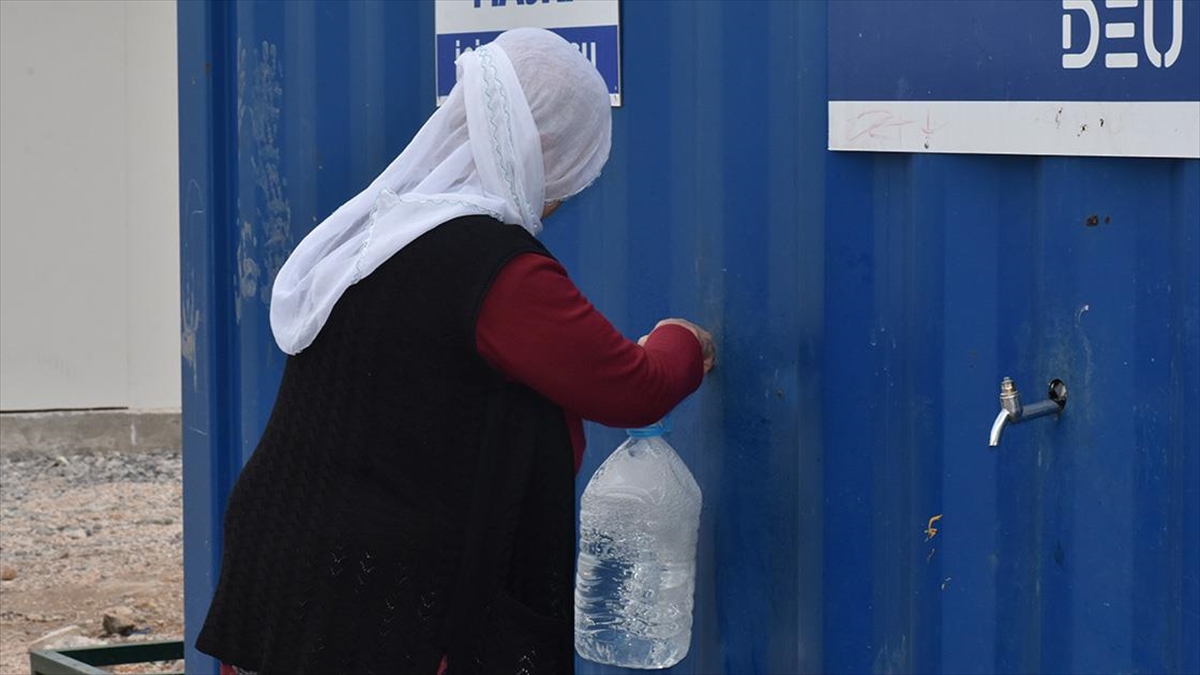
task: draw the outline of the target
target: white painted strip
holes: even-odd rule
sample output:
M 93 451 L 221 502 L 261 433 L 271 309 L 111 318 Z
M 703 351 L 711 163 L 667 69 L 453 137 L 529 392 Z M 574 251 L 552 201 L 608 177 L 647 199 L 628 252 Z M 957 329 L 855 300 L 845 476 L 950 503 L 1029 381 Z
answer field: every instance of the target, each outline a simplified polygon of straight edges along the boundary
M 828 106 L 828 146 L 830 150 L 947 153 L 1200 158 L 1200 102 L 1063 102 L 1041 101 L 829 101 Z
M 1124 9 L 1135 8 L 1139 5 L 1139 0 L 1106 0 L 1105 6 L 1109 9 Z
M 1109 23 L 1105 25 L 1105 37 L 1111 39 L 1132 38 L 1135 34 L 1135 24 L 1130 22 L 1121 22 L 1119 23 Z
M 1127 52 L 1123 53 L 1109 53 L 1105 55 L 1105 65 L 1107 69 L 1130 68 L 1136 68 L 1138 64 L 1138 54 L 1134 52 Z

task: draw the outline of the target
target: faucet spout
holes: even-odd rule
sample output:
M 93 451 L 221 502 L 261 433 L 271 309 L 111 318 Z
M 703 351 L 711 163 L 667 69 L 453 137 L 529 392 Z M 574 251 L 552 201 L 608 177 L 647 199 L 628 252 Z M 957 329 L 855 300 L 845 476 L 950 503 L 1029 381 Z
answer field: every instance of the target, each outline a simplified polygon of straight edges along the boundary
M 1001 410 L 995 420 L 992 426 L 989 438 L 989 447 L 995 448 L 999 446 L 1003 432 L 1009 421 L 1009 412 L 1006 410 Z
M 1066 385 L 1060 380 L 1056 379 L 1051 382 L 1047 399 L 1028 405 L 1021 404 L 1019 392 L 1011 379 L 1006 377 L 1002 380 L 1000 397 L 1001 409 L 992 426 L 989 438 L 989 447 L 998 447 L 1005 429 L 1009 424 L 1018 424 L 1027 420 L 1060 413 L 1065 407 L 1067 394 Z

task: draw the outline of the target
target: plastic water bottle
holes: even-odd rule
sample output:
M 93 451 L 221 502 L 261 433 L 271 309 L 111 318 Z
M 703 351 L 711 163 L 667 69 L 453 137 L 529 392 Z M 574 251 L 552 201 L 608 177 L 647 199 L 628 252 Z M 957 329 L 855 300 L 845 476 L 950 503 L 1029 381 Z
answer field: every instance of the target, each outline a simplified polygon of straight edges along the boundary
M 594 662 L 632 668 L 667 668 L 685 658 L 690 645 L 701 492 L 689 469 L 662 435 L 668 431 L 665 421 L 651 427 L 627 431 L 629 436 L 598 469 L 586 487 L 581 500 L 580 545 L 575 596 L 575 647 L 580 656 Z

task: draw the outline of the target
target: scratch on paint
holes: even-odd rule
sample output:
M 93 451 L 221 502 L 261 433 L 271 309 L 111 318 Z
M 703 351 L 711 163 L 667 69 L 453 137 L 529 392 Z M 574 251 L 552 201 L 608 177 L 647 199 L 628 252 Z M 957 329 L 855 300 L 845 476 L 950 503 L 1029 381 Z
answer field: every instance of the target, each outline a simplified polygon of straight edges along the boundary
M 257 294 L 260 271 L 260 267 L 254 258 L 253 252 L 257 242 L 254 233 L 253 223 L 249 221 L 243 221 L 236 253 L 237 267 L 235 283 L 238 290 L 235 299 L 235 310 L 236 320 L 240 323 L 242 316 L 242 310 L 243 300 L 255 298 Z
M 941 590 L 946 590 L 950 583 L 952 578 L 948 576 L 942 581 L 941 586 Z
M 933 525 L 943 517 L 941 513 L 929 518 L 925 532 L 927 542 L 935 538 L 939 530 Z
M 1076 327 L 1080 327 L 1081 319 L 1083 314 L 1090 310 L 1090 305 L 1085 303 L 1077 311 L 1075 317 L 1075 323 Z
M 192 283 L 186 283 L 181 302 L 181 354 L 191 373 L 193 391 L 198 391 L 197 347 L 196 342 L 201 320 L 201 314 L 195 303 L 195 290 Z M 194 272 L 188 276 L 194 276 Z
M 260 236 L 256 234 L 254 222 L 244 221 L 239 242 L 236 285 L 239 302 L 237 320 L 241 320 L 241 300 L 257 296 L 264 304 L 269 303 L 272 282 L 290 253 L 292 246 L 290 227 L 291 214 L 290 203 L 286 195 L 287 181 L 281 172 L 281 152 L 278 142 L 281 113 L 280 104 L 282 96 L 282 65 L 279 59 L 277 46 L 264 40 L 260 47 L 247 50 L 239 42 L 237 86 L 239 135 L 253 145 L 246 150 L 256 189 L 255 208 L 256 219 L 260 224 Z
M 901 634 L 898 647 L 892 649 L 891 640 L 885 638 L 883 647 L 877 653 L 873 662 L 871 672 L 876 675 L 893 675 L 898 673 L 911 672 L 910 657 L 907 646 L 907 636 Z
M 192 391 L 198 391 L 197 349 L 197 337 L 201 322 L 201 311 L 196 305 L 196 284 L 194 267 L 189 267 L 187 275 L 182 285 L 181 294 L 181 356 L 191 374 Z M 203 190 L 198 180 L 190 179 L 185 192 L 184 203 L 184 211 L 188 233 L 185 237 L 196 230 L 203 232 L 206 228 L 206 208 Z

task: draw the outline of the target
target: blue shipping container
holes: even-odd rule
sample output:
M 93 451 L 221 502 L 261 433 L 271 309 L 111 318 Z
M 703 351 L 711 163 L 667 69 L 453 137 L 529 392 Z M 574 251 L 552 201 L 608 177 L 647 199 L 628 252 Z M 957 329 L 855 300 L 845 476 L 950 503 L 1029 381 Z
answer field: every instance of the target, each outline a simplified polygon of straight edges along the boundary
M 550 219 L 544 239 L 592 301 L 628 335 L 638 336 L 664 316 L 687 316 L 712 329 L 719 342 L 719 369 L 676 414 L 673 441 L 705 490 L 693 646 L 677 673 L 1200 673 L 1200 160 L 827 153 L 827 3 L 743 1 L 625 2 L 622 7 L 623 108 L 615 109 L 612 159 L 599 183 Z M 191 648 L 215 586 L 224 500 L 268 418 L 284 360 L 271 338 L 267 316 L 271 282 L 291 249 L 314 225 L 381 171 L 434 109 L 434 43 L 432 2 L 213 2 L 179 2 L 179 31 L 186 630 L 189 673 L 216 672 L 215 662 Z M 1049 378 L 1062 378 L 1070 389 L 1065 414 L 1015 425 L 995 451 L 986 446 L 1002 376 L 1014 377 L 1028 403 L 1040 397 Z M 593 426 L 579 490 L 622 435 Z M 580 661 L 580 673 L 626 672 Z

